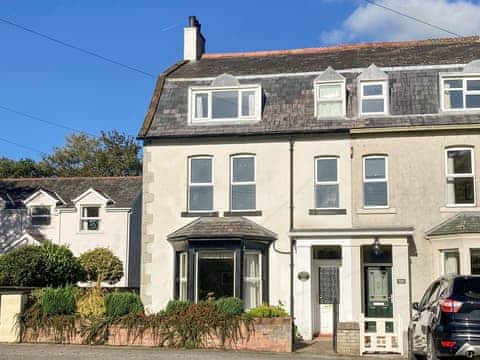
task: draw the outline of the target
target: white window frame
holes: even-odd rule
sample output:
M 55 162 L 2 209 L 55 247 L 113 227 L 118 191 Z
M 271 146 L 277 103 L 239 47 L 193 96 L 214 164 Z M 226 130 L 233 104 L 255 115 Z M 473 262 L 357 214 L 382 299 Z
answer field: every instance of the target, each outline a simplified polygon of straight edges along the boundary
M 246 274 L 245 262 L 244 260 L 243 278 L 243 282 L 246 283 L 248 282 L 253 283 L 258 282 L 259 288 L 259 295 L 260 303 L 255 306 L 259 306 L 262 304 L 263 300 L 263 281 L 262 260 L 262 255 L 260 251 L 244 251 L 244 256 L 248 254 L 249 255 L 255 255 L 258 257 L 259 271 L 259 277 L 255 278 L 256 277 L 247 277 Z M 245 297 L 245 287 L 244 289 L 245 284 L 242 284 L 243 292 Z M 249 309 L 244 309 L 247 310 Z
M 470 74 L 467 76 L 463 74 L 448 74 L 440 74 L 440 97 L 441 111 L 444 112 L 480 111 L 480 107 L 474 108 L 466 108 L 466 99 L 467 95 L 480 95 L 480 90 L 467 90 L 467 80 L 480 80 L 480 74 Z M 462 90 L 463 94 L 463 108 L 453 109 L 446 109 L 444 95 L 447 90 Z M 453 88 L 445 89 L 445 80 L 462 80 L 462 88 Z
M 389 95 L 388 80 L 380 81 L 360 81 L 360 85 L 359 108 L 359 112 L 360 116 L 383 116 L 389 114 Z M 363 100 L 377 100 L 382 99 L 384 103 L 384 112 L 363 112 Z M 376 95 L 364 96 L 364 87 L 373 85 L 382 85 L 382 95 Z
M 335 209 L 340 209 L 340 177 L 339 160 L 339 156 L 318 156 L 314 158 L 315 162 L 314 166 L 315 170 L 314 175 L 314 182 L 315 186 L 314 193 L 314 209 L 322 210 Z M 326 207 L 318 208 L 316 203 L 317 193 L 317 185 L 337 185 L 338 191 L 338 207 Z M 318 172 L 318 161 L 323 159 L 328 160 L 335 159 L 337 162 L 337 181 L 318 181 L 317 170 Z
M 238 185 L 255 185 L 255 206 L 257 201 L 256 170 L 256 156 L 253 154 L 239 154 L 237 155 L 232 155 L 230 162 L 230 170 L 231 168 L 230 175 L 230 211 L 233 212 L 256 211 L 256 208 L 252 209 L 241 209 L 233 210 L 233 186 Z M 233 164 L 234 160 L 239 158 L 253 158 L 254 164 L 254 177 L 253 181 L 239 181 L 235 182 L 233 178 L 234 169 Z
M 367 155 L 363 157 L 363 181 L 362 185 L 363 189 L 363 208 L 368 209 L 385 209 L 389 208 L 390 204 L 389 189 L 389 175 L 388 166 L 389 168 L 388 159 L 388 155 Z M 375 182 L 386 182 L 387 188 L 387 205 L 379 205 L 371 206 L 373 205 L 365 206 L 365 188 L 364 183 L 373 183 Z M 385 177 L 380 179 L 366 179 L 366 159 L 385 159 Z
M 475 184 L 476 180 L 475 175 L 475 161 L 473 147 L 446 147 L 444 153 L 445 161 L 444 159 L 445 171 L 445 197 L 446 207 L 476 207 L 476 188 Z M 470 176 L 473 180 L 473 202 L 470 204 L 462 204 L 448 203 L 448 178 L 466 178 Z M 459 173 L 457 174 L 448 172 L 448 151 L 470 151 L 471 157 L 471 165 L 472 173 Z
M 51 206 L 43 205 L 36 205 L 30 207 L 29 210 L 31 221 L 31 225 L 34 227 L 46 227 L 51 226 L 52 216 L 52 208 Z M 35 218 L 48 218 L 50 219 L 50 223 L 47 225 L 34 225 L 33 223 L 33 219 Z M 48 208 L 49 212 L 49 214 L 47 215 L 33 215 L 33 209 L 35 209 L 36 208 Z
M 262 92 L 261 85 L 257 84 L 252 85 L 231 86 L 223 87 L 189 87 L 189 99 L 188 114 L 189 122 L 193 124 L 204 123 L 217 123 L 221 122 L 228 123 L 234 121 L 260 121 L 262 111 L 261 107 L 262 103 Z M 238 118 L 212 118 L 212 93 L 217 92 L 223 92 L 226 91 L 238 91 Z M 255 91 L 255 114 L 251 116 L 242 116 L 242 92 Z M 196 113 L 195 94 L 207 94 L 208 98 L 208 113 L 207 117 L 196 118 Z
M 346 80 L 341 81 L 335 80 L 337 81 L 315 81 L 314 86 L 314 114 L 317 119 L 322 119 L 329 118 L 329 116 L 324 116 L 320 115 L 318 107 L 318 103 L 321 102 L 326 103 L 342 101 L 342 113 L 335 118 L 346 117 Z M 323 86 L 328 86 L 339 85 L 341 86 L 341 93 L 340 97 L 336 98 L 326 99 L 322 100 L 320 97 L 320 88 Z
M 188 158 L 188 180 L 187 203 L 187 212 L 204 213 L 208 213 L 214 211 L 215 207 L 215 197 L 214 174 L 214 156 L 192 156 Z M 195 187 L 206 186 L 212 186 L 212 209 L 208 210 L 190 210 L 190 198 L 191 186 L 197 186 Z M 191 180 L 192 176 L 191 167 L 191 162 L 195 159 L 211 159 L 211 183 L 193 183 Z
M 179 300 L 186 301 L 188 300 L 188 252 L 181 252 L 179 255 Z M 187 265 L 187 269 L 185 274 L 182 274 L 182 270 L 185 263 Z M 186 284 L 186 292 L 184 295 L 183 292 L 183 284 Z
M 83 232 L 89 232 L 96 233 L 100 231 L 101 231 L 102 224 L 101 213 L 101 205 L 90 204 L 88 205 L 81 205 L 80 208 L 80 231 Z M 99 216 L 97 217 L 84 217 L 83 214 L 83 209 L 86 208 L 98 208 Z M 98 229 L 96 230 L 83 229 L 83 221 L 94 220 L 98 221 Z

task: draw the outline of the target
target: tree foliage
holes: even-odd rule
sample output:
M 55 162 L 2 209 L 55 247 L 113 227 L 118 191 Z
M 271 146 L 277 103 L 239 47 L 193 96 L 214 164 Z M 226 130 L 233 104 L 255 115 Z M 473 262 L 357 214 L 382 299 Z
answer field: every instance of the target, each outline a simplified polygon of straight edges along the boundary
M 112 253 L 112 251 L 106 248 L 96 248 L 80 255 L 79 260 L 85 271 L 87 280 L 99 283 L 102 282 L 107 282 L 112 284 L 119 281 L 124 276 L 122 261 Z
M 31 159 L 12 160 L 7 158 L 0 158 L 0 178 L 49 177 L 53 176 L 62 177 L 85 176 L 115 176 L 138 175 L 141 171 L 140 146 L 133 137 L 116 131 L 103 132 L 97 137 L 93 137 L 83 133 L 72 134 L 66 137 L 64 146 L 55 148 L 51 154 L 44 155 L 41 160 L 37 162 Z
M 80 264 L 69 249 L 65 246 L 56 245 L 46 241 L 39 246 L 33 245 L 28 245 L 22 246 L 0 257 L 0 285 L 10 286 L 44 287 L 49 286 L 56 287 L 75 283 L 84 279 L 84 271 Z

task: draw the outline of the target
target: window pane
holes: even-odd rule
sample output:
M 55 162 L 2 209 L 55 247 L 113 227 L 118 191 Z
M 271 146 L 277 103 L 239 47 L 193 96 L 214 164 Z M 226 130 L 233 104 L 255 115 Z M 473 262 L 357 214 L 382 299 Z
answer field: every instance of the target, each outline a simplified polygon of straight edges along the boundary
M 259 259 L 259 255 L 256 253 L 246 253 L 245 256 L 245 264 L 244 262 L 245 270 L 245 277 L 254 278 L 260 278 Z
M 252 210 L 256 209 L 256 185 L 232 185 L 232 210 Z
M 463 108 L 463 91 L 461 90 L 449 90 L 451 91 L 446 91 L 444 95 L 444 105 L 445 109 L 459 109 Z
M 319 98 L 323 100 L 335 98 L 339 98 L 341 95 L 341 85 L 339 84 L 336 84 L 332 85 L 320 85 L 319 88 Z
M 369 183 L 364 183 L 364 206 L 388 206 L 387 186 L 387 182 L 371 182 Z
M 81 225 L 82 223 L 81 229 L 83 230 L 94 231 L 98 231 L 99 229 L 99 225 L 100 221 L 98 220 L 82 220 Z
M 254 116 L 255 114 L 255 100 L 256 96 L 255 95 L 255 91 L 243 91 L 242 94 L 242 116 Z
M 458 251 L 450 251 L 444 253 L 444 273 L 447 274 L 458 274 L 459 272 L 459 255 Z
M 469 108 L 480 108 L 480 95 L 467 95 L 466 98 L 466 107 Z
M 472 249 L 470 250 L 471 254 L 471 274 L 474 275 L 480 275 L 480 249 Z
M 86 207 L 82 208 L 82 210 L 83 212 L 82 217 L 89 218 L 99 217 L 99 207 Z
M 474 188 L 473 177 L 467 177 L 465 178 L 451 178 L 447 180 L 447 204 L 474 204 Z
M 233 160 L 233 182 L 239 182 L 254 181 L 254 169 L 255 165 L 254 164 L 254 157 L 234 157 Z
M 467 80 L 467 90 L 471 91 L 475 91 L 480 90 L 480 80 L 476 80 L 478 79 L 474 80 Z
M 461 80 L 445 80 L 444 82 L 444 86 L 446 89 L 455 88 L 463 88 L 463 81 Z
M 373 96 L 382 95 L 383 93 L 383 86 L 380 84 L 376 84 L 378 85 L 364 85 L 363 88 L 363 95 L 366 96 Z
M 385 179 L 386 175 L 385 162 L 385 158 L 369 158 L 365 159 L 365 178 L 368 179 Z
M 31 210 L 32 215 L 50 215 L 50 208 L 48 207 L 33 207 Z
M 42 216 L 38 217 L 32 217 L 31 220 L 31 224 L 34 226 L 43 226 L 50 225 L 51 221 L 51 220 L 50 216 Z
M 339 196 L 338 185 L 316 185 L 316 208 L 339 208 Z
M 224 91 L 220 92 L 212 92 L 212 105 L 213 109 L 212 113 L 212 117 L 216 119 L 229 118 L 238 118 L 238 91 Z
M 384 111 L 384 100 L 382 99 L 373 99 L 365 100 L 366 99 L 362 100 L 362 112 L 365 113 L 383 113 Z
M 336 101 L 332 102 L 320 102 L 317 104 L 318 114 L 319 117 L 335 117 L 342 116 L 343 114 L 343 102 L 341 101 Z
M 213 210 L 213 186 L 190 186 L 190 190 L 189 209 L 195 211 L 204 211 Z
M 248 309 L 256 307 L 261 304 L 260 293 L 261 295 L 261 273 L 258 254 L 250 254 L 246 253 L 244 257 L 244 294 L 245 308 Z
M 337 159 L 317 159 L 317 180 L 318 182 L 327 181 L 337 181 Z
M 468 174 L 472 173 L 472 157 L 471 159 L 472 152 L 469 150 L 454 150 L 450 151 L 447 151 L 447 169 L 449 174 Z
M 195 117 L 198 118 L 207 118 L 208 116 L 208 94 L 196 94 L 195 97 Z
M 212 159 L 199 159 L 191 158 L 191 183 L 212 183 Z

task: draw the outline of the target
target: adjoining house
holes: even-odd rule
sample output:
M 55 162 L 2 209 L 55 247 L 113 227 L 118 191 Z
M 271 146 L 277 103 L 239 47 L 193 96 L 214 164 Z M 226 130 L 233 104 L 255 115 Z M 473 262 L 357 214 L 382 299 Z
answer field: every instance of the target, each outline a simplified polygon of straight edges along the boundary
M 161 74 L 139 136 L 144 142 L 144 217 L 142 243 L 142 298 L 149 311 L 159 310 L 172 298 L 198 301 L 213 293 L 216 297 L 235 296 L 243 298 L 248 308 L 265 302 L 283 304 L 294 317 L 299 332 L 307 341 L 317 335 L 332 335 L 336 318 L 342 333 L 360 340 L 357 344 L 346 343 L 358 352 L 404 352 L 411 303 L 421 297 L 428 284 L 440 274 L 455 272 L 480 274 L 480 215 L 478 178 L 480 137 L 480 37 L 335 46 L 326 48 L 219 54 L 205 54 L 205 40 L 194 16 L 184 33 L 184 59 Z
M 37 244 L 47 239 L 56 244 L 67 245 L 77 257 L 86 251 L 99 247 L 109 248 L 123 262 L 125 275 L 115 286 L 138 287 L 140 278 L 141 220 L 142 190 L 142 177 L 73 177 L 64 178 L 0 179 L 0 254 L 5 253 L 23 244 Z

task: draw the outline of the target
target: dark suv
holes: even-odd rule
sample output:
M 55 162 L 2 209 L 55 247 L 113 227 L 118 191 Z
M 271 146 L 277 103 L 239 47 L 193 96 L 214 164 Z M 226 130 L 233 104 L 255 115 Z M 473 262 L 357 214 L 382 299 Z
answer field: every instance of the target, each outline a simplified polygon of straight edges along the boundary
M 480 276 L 445 276 L 433 282 L 424 295 L 420 303 L 413 303 L 414 312 L 409 330 L 409 345 L 411 357 L 415 358 L 419 355 L 426 356 L 427 359 L 436 359 L 444 357 L 463 356 L 471 358 L 480 356 Z

